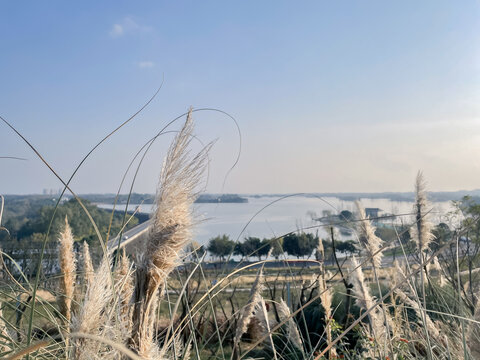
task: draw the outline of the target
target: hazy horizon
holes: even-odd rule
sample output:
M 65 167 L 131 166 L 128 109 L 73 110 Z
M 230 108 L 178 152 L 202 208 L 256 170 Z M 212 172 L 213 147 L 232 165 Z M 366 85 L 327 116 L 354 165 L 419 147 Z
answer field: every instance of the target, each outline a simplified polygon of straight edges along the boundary
M 160 93 L 146 109 L 92 154 L 70 185 L 76 193 L 116 193 L 125 169 L 138 149 L 172 119 L 192 107 L 222 109 L 236 118 L 242 133 L 241 159 L 222 184 L 238 153 L 239 139 L 235 123 L 219 112 L 195 112 L 196 133 L 203 144 L 218 139 L 212 150 L 207 193 L 381 192 L 411 192 L 417 170 L 423 170 L 430 191 L 478 190 L 480 174 L 480 90 L 479 63 L 480 3 L 471 1 L 459 4 L 446 1 L 358 2 L 256 2 L 226 3 L 213 1 L 176 3 L 147 1 L 142 5 L 125 1 L 75 3 L 52 2 L 42 3 L 1 2 L 0 6 L 1 58 L 0 115 L 10 122 L 32 143 L 64 180 L 68 178 L 81 159 L 98 141 L 142 107 L 163 82 Z M 0 158 L 0 194 L 41 193 L 44 188 L 58 189 L 62 186 L 21 139 L 0 121 L 0 157 L 22 157 L 28 161 Z M 165 152 L 173 134 L 168 134 L 158 139 L 145 159 L 132 191 L 139 193 L 154 193 Z M 132 176 L 128 176 L 121 193 L 128 193 Z M 179 129 L 179 121 L 168 130 Z
M 339 192 L 290 192 L 286 193 L 268 192 L 247 193 L 235 192 L 222 193 L 218 192 L 203 192 L 200 194 L 216 195 L 229 194 L 243 196 L 277 196 L 296 195 L 300 196 L 305 195 L 313 195 L 317 194 L 332 195 L 341 194 L 345 195 L 354 194 L 373 194 L 371 195 L 380 194 L 414 194 L 414 191 L 410 191 L 390 191 L 368 192 L 347 191 Z M 42 189 L 42 192 L 22 193 L 4 193 L 1 195 L 15 196 L 13 195 L 26 196 L 34 196 L 38 195 L 53 196 L 58 195 L 63 189 L 57 188 L 59 189 Z M 475 189 L 462 189 L 445 191 L 441 190 L 430 190 L 426 193 L 438 193 L 479 192 L 480 188 Z M 89 193 L 77 193 L 75 194 L 81 196 L 84 195 L 116 195 L 116 193 L 96 193 L 93 192 Z M 133 192 L 137 194 L 148 195 L 155 195 L 155 192 L 147 192 L 143 193 L 137 192 Z M 43 193 L 43 190 L 54 191 L 51 193 Z M 118 194 L 125 197 L 128 193 L 122 193 Z M 71 195 L 68 190 L 64 193 L 67 195 Z

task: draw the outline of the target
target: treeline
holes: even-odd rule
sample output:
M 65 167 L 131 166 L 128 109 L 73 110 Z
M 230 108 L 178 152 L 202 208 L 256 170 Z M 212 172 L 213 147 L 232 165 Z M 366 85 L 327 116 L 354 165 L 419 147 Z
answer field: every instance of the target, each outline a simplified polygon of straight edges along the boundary
M 30 196 L 26 197 L 19 196 L 17 197 L 6 197 L 5 202 L 5 215 L 1 225 L 9 231 L 4 231 L 0 232 L 0 243 L 4 246 L 8 241 L 23 242 L 36 241 L 44 237 L 47 232 L 51 222 L 50 234 L 55 237 L 64 226 L 65 217 L 67 217 L 75 235 L 75 240 L 84 240 L 91 242 L 98 239 L 95 229 L 85 211 L 78 201 L 74 199 L 67 200 L 60 204 L 55 213 L 55 200 L 50 197 L 45 197 L 41 196 L 35 197 Z M 82 199 L 83 205 L 93 219 L 101 235 L 105 237 L 110 227 L 110 234 L 115 235 L 120 231 L 123 223 L 123 214 L 120 212 L 115 212 L 112 218 L 112 212 L 109 210 L 102 209 L 86 200 Z M 139 219 L 135 216 L 129 220 L 126 229 L 131 228 L 139 223 Z M 127 215 L 127 221 L 131 216 Z
M 241 242 L 236 242 L 227 235 L 222 235 L 211 238 L 206 246 L 197 247 L 197 253 L 202 254 L 207 251 L 213 258 L 224 262 L 229 256 L 234 255 L 261 260 L 271 251 L 271 256 L 277 259 L 286 254 L 293 257 L 302 258 L 309 257 L 313 255 L 317 256 L 316 252 L 319 246 L 319 237 L 310 233 L 300 232 L 298 233 L 292 233 L 282 237 L 269 239 L 267 238 L 261 239 L 257 237 L 247 237 Z M 410 227 L 403 225 L 396 228 L 390 228 L 384 227 L 376 229 L 375 234 L 387 244 L 392 244 L 395 240 L 400 240 L 405 250 L 409 250 L 415 247 L 410 234 Z M 332 258 L 334 250 L 343 254 L 350 255 L 358 252 L 358 248 L 355 245 L 356 241 L 352 240 L 347 240 L 343 241 L 337 240 L 332 241 L 331 239 L 321 239 L 326 258 Z M 439 223 L 432 230 L 434 237 L 429 247 L 433 250 L 437 249 L 446 242 L 451 232 L 448 225 L 444 223 Z M 396 253 L 396 246 L 391 251 L 394 257 Z M 480 205 L 478 205 L 477 213 L 480 213 Z M 475 208 L 469 207 L 470 211 Z
M 253 257 L 260 260 L 264 257 L 271 251 L 271 255 L 277 259 L 286 254 L 299 258 L 310 257 L 319 246 L 319 237 L 309 233 L 302 232 L 298 233 L 292 233 L 280 238 L 262 239 L 255 237 L 246 237 L 243 242 L 237 243 L 225 235 L 218 236 L 211 239 L 206 247 L 201 248 L 200 252 L 208 251 L 212 257 L 224 261 L 231 255 L 238 255 L 248 259 Z M 335 246 L 335 250 L 344 253 L 354 253 L 356 249 L 352 240 L 344 241 L 339 241 L 335 240 L 333 245 L 331 241 L 322 239 L 322 243 L 326 256 L 330 256 L 333 252 L 333 246 Z
M 154 204 L 155 195 L 151 194 L 131 193 L 130 195 L 126 194 L 121 194 L 117 196 L 116 194 L 89 194 L 81 195 L 82 199 L 85 199 L 95 203 L 112 204 L 116 203 L 119 204 L 140 204 Z M 200 203 L 243 203 L 248 202 L 248 199 L 235 194 L 200 194 L 195 202 Z
M 49 240 L 46 244 L 43 254 L 42 270 L 49 275 L 58 271 L 58 237 L 65 225 L 65 217 L 67 217 L 75 237 L 75 247 L 77 251 L 80 247 L 80 243 L 87 242 L 90 246 L 93 259 L 97 261 L 102 252 L 96 231 L 85 211 L 76 199 L 64 200 L 58 207 L 55 214 L 55 199 L 49 196 L 5 196 L 5 215 L 1 225 L 8 231 L 0 231 L 0 247 L 8 256 L 4 257 L 5 264 L 11 272 L 18 275 L 17 266 L 12 263 L 12 258 L 27 277 L 35 275 L 46 236 L 50 223 L 53 219 L 49 234 Z M 112 212 L 98 207 L 86 200 L 82 199 L 83 204 L 94 221 L 104 241 L 110 229 L 110 238 L 116 236 L 121 229 L 124 219 L 123 213 L 115 212 L 112 218 Z M 125 230 L 138 224 L 139 220 L 136 215 L 131 218 L 128 213 L 125 220 L 129 220 Z

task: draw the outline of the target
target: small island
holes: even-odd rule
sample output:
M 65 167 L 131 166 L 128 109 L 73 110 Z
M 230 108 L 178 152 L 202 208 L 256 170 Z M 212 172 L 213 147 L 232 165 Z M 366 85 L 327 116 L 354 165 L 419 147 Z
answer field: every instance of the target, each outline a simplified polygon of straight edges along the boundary
M 224 194 L 220 195 L 214 194 L 202 194 L 196 199 L 195 203 L 247 203 L 248 199 L 244 197 L 240 197 L 239 195 L 235 194 Z

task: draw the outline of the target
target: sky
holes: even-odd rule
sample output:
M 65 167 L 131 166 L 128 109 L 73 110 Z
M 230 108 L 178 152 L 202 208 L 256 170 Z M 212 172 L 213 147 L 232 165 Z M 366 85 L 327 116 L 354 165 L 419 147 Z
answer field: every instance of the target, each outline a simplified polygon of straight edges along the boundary
M 139 110 L 161 86 L 159 93 L 145 109 L 94 151 L 78 171 L 70 186 L 77 193 L 116 193 L 125 172 L 138 150 L 173 119 L 190 109 L 220 109 L 236 119 L 242 136 L 231 118 L 217 111 L 199 111 L 194 114 L 196 136 L 192 152 L 214 140 L 205 190 L 218 193 L 365 192 L 411 191 L 417 170 L 423 170 L 430 190 L 441 191 L 480 189 L 480 3 L 476 1 L 245 1 L 43 1 L 0 1 L 0 116 L 11 123 L 37 150 L 60 176 L 67 180 L 83 157 L 106 135 Z M 61 183 L 19 136 L 0 121 L 0 194 L 42 193 L 43 189 L 60 189 Z M 120 192 L 154 193 L 165 153 L 175 133 L 167 132 L 152 145 L 134 178 L 137 161 L 128 174 Z M 170 131 L 180 129 L 182 118 L 166 128 Z M 1 157 L 21 157 L 24 161 Z

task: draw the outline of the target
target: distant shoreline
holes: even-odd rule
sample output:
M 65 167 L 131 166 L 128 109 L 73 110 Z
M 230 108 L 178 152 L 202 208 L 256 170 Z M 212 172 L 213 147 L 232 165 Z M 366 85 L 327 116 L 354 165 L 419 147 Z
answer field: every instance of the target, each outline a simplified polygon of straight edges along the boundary
M 334 197 L 346 201 L 353 201 L 359 199 L 386 199 L 391 201 L 408 202 L 414 201 L 414 192 L 380 192 L 376 193 L 356 192 L 341 192 L 337 193 L 279 193 L 239 194 L 201 194 L 195 203 L 248 203 L 248 198 L 273 198 L 290 197 L 323 198 Z M 104 194 L 80 194 L 79 197 L 94 203 L 113 204 L 125 204 L 128 202 L 131 204 L 153 204 L 155 200 L 155 194 L 147 194 L 133 193 L 129 196 L 128 194 L 121 194 L 116 200 L 116 194 L 108 193 Z M 435 192 L 428 192 L 428 199 L 435 202 L 452 201 L 456 201 L 460 200 L 465 196 L 470 196 L 474 199 L 480 201 L 480 189 L 472 190 L 447 191 Z M 30 197 L 40 199 L 56 199 L 60 194 L 4 194 L 5 200 L 12 199 L 17 199 Z M 71 199 L 72 195 L 64 195 L 64 198 Z

